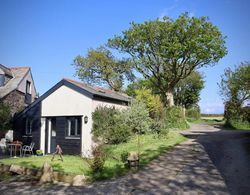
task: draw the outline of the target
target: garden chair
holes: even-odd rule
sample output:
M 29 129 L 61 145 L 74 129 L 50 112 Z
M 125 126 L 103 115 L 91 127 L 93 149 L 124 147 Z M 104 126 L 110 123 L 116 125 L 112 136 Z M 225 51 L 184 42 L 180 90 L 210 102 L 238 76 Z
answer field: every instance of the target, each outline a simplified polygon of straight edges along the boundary
M 33 142 L 32 141 L 30 145 L 24 145 L 22 148 L 22 153 L 24 157 L 27 151 L 28 153 L 29 151 L 30 155 L 33 155 L 33 150 L 35 143 Z

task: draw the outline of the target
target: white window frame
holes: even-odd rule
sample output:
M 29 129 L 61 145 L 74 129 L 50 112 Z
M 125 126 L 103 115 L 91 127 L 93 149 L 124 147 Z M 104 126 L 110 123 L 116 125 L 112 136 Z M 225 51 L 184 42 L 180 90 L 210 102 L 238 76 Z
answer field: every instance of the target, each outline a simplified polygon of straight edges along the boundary
M 67 130 L 67 136 L 70 137 L 80 137 L 81 135 L 81 131 L 80 133 L 80 134 L 77 134 L 78 126 L 78 120 L 82 120 L 81 119 L 80 117 L 68 117 L 67 120 L 67 125 L 68 123 Z M 74 133 L 72 136 L 71 131 L 71 120 L 74 119 L 75 121 Z M 80 130 L 81 130 L 81 126 L 80 128 Z M 80 124 L 81 125 L 81 121 Z

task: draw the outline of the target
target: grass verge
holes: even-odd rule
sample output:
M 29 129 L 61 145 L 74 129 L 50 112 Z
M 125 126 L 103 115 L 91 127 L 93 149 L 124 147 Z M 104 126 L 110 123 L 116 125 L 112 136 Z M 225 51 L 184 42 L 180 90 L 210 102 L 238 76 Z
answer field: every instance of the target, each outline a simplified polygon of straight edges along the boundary
M 25 167 L 32 168 L 41 168 L 45 161 L 49 162 L 53 168 L 54 171 L 64 172 L 70 174 L 83 174 L 89 176 L 94 179 L 106 179 L 122 175 L 129 171 L 121 160 L 121 154 L 125 152 L 137 151 L 137 140 L 135 137 L 126 143 L 115 145 L 108 145 L 104 148 L 107 150 L 108 157 L 105 163 L 104 169 L 101 173 L 93 175 L 90 170 L 88 164 L 79 156 L 68 155 L 64 155 L 64 162 L 60 161 L 60 158 L 55 158 L 53 162 L 51 162 L 52 155 L 44 156 L 40 157 L 36 156 L 21 158 L 17 158 L 1 159 L 0 163 L 9 164 L 17 164 Z M 167 136 L 158 137 L 156 134 L 140 135 L 140 165 L 146 165 L 152 160 L 156 158 L 161 154 L 176 145 L 186 140 L 186 138 L 180 135 L 178 131 L 172 131 L 170 130 Z
M 228 128 L 236 130 L 250 130 L 250 123 L 248 121 L 236 120 L 232 120 L 230 121 L 225 123 L 225 127 Z

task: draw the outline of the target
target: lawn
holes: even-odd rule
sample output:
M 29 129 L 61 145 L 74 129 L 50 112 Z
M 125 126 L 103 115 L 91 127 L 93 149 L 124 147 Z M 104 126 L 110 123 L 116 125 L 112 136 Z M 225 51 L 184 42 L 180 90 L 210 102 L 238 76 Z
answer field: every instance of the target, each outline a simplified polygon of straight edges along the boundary
M 45 161 L 49 162 L 55 171 L 64 172 L 70 174 L 82 174 L 87 175 L 95 179 L 100 179 L 109 178 L 122 175 L 128 172 L 128 169 L 124 165 L 121 160 L 121 154 L 125 152 L 137 151 L 137 138 L 132 138 L 129 142 L 117 145 L 108 145 L 104 148 L 107 150 L 108 157 L 105 163 L 104 169 L 102 173 L 97 175 L 92 175 L 89 168 L 88 164 L 78 156 L 68 155 L 64 155 L 64 161 L 62 162 L 59 157 L 55 158 L 53 162 L 51 162 L 52 155 L 44 156 L 40 157 L 36 156 L 21 158 L 1 159 L 0 163 L 9 164 L 17 164 L 25 167 L 34 168 L 41 168 Z M 176 131 L 170 131 L 168 135 L 164 137 L 159 137 L 156 135 L 148 134 L 150 135 L 140 135 L 140 144 L 140 162 L 142 166 L 148 163 L 152 160 L 158 157 L 162 152 L 166 151 L 171 148 L 175 145 L 180 143 L 186 139 Z

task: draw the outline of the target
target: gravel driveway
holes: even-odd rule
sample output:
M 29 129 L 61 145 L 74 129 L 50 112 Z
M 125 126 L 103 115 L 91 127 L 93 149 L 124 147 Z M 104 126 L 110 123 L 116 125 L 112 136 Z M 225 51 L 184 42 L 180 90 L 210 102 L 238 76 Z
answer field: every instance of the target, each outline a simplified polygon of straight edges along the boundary
M 185 133 L 190 139 L 186 142 L 181 144 L 159 158 L 153 161 L 138 172 L 134 174 L 129 174 L 121 178 L 105 181 L 97 182 L 89 186 L 83 187 L 77 187 L 54 185 L 41 186 L 32 184 L 26 181 L 10 182 L 0 182 L 0 194 L 82 194 L 230 194 L 249 194 L 250 190 L 250 132 L 227 131 L 223 130 L 216 126 L 206 125 L 194 125 L 191 130 Z

